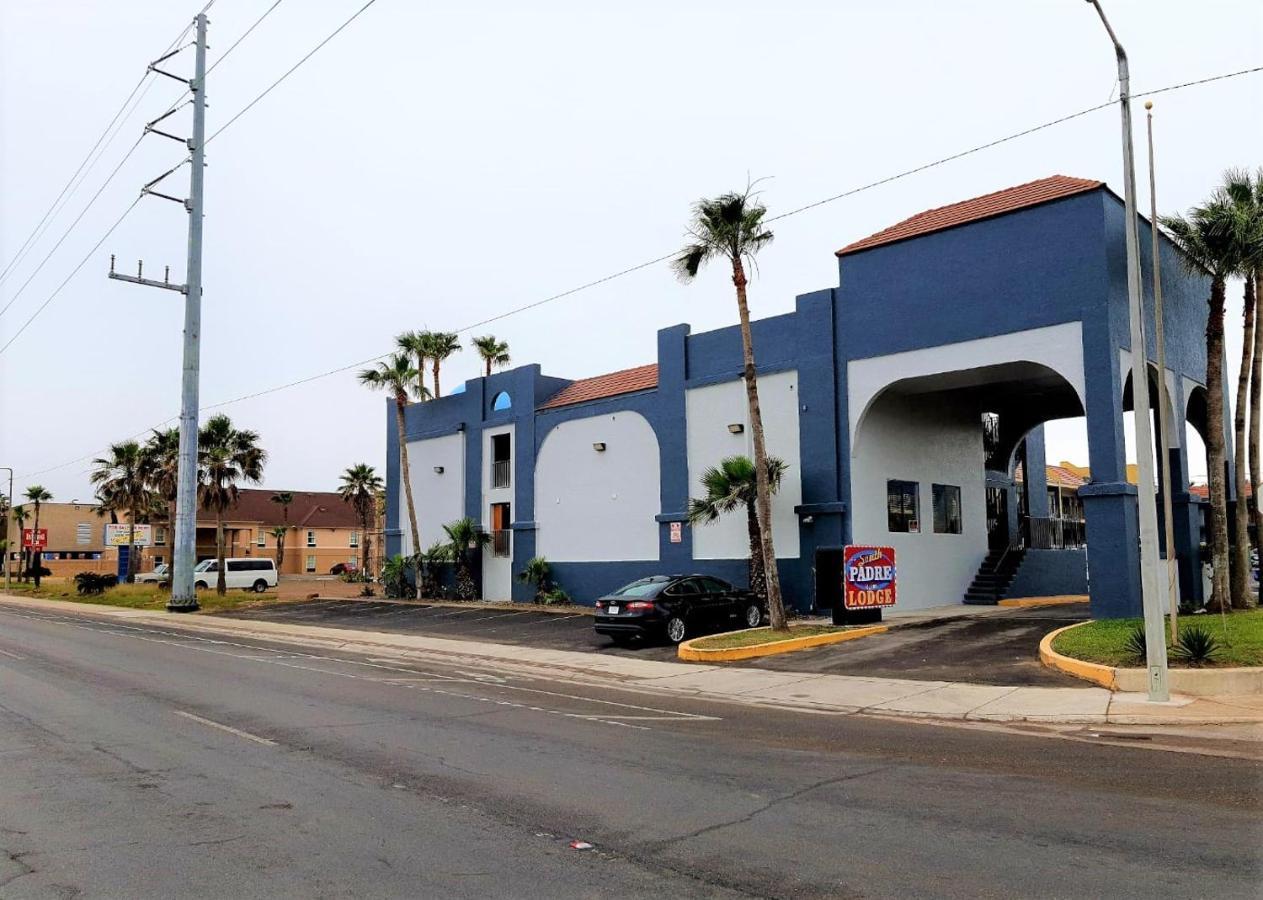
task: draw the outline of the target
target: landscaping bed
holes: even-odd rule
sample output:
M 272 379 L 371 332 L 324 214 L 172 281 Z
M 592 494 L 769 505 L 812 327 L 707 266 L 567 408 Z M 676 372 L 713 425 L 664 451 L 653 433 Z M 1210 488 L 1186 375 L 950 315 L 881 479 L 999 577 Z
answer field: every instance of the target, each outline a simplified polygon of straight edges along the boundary
M 110 588 L 99 594 L 80 595 L 74 582 L 69 580 L 61 583 L 44 582 L 37 591 L 33 583 L 12 582 L 9 592 L 13 595 L 146 610 L 165 610 L 171 592 L 150 584 L 120 585 Z M 265 602 L 277 602 L 277 595 L 273 592 L 258 594 L 232 590 L 222 597 L 212 591 L 198 591 L 198 602 L 202 611 L 208 612 L 233 609 Z
M 1232 667 L 1263 666 L 1263 608 L 1224 614 L 1210 613 L 1180 616 L 1179 629 L 1182 636 L 1195 629 L 1200 629 L 1214 639 L 1217 648 L 1209 659 L 1191 663 L 1183 657 L 1179 647 L 1172 647 L 1168 639 L 1168 655 L 1171 666 Z M 1082 661 L 1115 667 L 1144 666 L 1145 660 L 1129 645 L 1138 627 L 1143 627 L 1143 619 L 1129 619 L 1094 621 L 1066 630 L 1052 641 L 1052 648 L 1056 653 Z
M 778 632 L 768 627 L 764 627 L 724 633 L 696 639 L 690 643 L 698 649 L 724 649 L 756 645 L 846 631 L 856 626 L 810 625 L 792 627 L 789 631 Z

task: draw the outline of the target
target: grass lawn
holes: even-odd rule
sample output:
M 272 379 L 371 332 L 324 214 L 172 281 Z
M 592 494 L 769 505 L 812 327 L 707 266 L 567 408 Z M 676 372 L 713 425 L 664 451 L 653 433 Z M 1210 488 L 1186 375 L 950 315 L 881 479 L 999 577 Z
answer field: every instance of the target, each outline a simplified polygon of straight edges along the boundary
M 1218 640 L 1222 648 L 1210 666 L 1263 666 L 1263 608 L 1229 613 L 1222 617 L 1218 614 L 1183 615 L 1179 619 L 1179 627 L 1182 634 L 1187 628 L 1201 627 Z M 1056 652 L 1081 660 L 1113 666 L 1142 667 L 1144 662 L 1125 650 L 1125 643 L 1136 626 L 1143 625 L 1143 619 L 1131 619 L 1096 621 L 1074 628 L 1055 639 L 1052 646 Z M 1168 653 L 1172 667 L 1186 665 L 1174 653 L 1168 644 Z
M 109 589 L 100 595 L 80 596 L 73 581 L 62 582 L 45 581 L 37 592 L 32 583 L 12 582 L 10 593 L 21 596 L 28 596 L 98 605 L 105 605 L 138 609 L 165 610 L 170 594 L 154 585 L 122 585 Z M 198 591 L 198 602 L 203 612 L 230 609 L 262 602 L 276 602 L 278 598 L 274 592 L 258 594 L 230 590 L 223 598 L 212 591 Z
M 789 632 L 776 632 L 767 627 L 744 630 L 714 635 L 697 640 L 692 646 L 699 649 L 723 649 L 769 643 L 818 635 L 847 631 L 859 626 L 806 625 L 793 627 Z

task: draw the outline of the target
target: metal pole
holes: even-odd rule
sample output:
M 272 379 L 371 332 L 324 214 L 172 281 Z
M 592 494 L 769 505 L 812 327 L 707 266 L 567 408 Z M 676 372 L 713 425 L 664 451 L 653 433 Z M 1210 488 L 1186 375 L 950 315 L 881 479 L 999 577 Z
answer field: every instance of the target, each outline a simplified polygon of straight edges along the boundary
M 5 514 L 5 548 L 3 561 L 4 569 L 4 586 L 6 592 L 10 590 L 11 582 L 9 555 L 11 551 L 11 541 L 12 521 L 14 517 L 13 490 L 14 473 L 11 467 L 0 467 L 0 468 L 9 472 L 8 491 L 6 498 L 7 504 Z
M 195 75 L 190 84 L 193 107 L 193 134 L 188 143 L 191 157 L 190 196 L 186 206 L 189 214 L 181 407 L 179 431 L 178 487 L 177 491 L 171 597 L 167 609 L 173 612 L 192 612 L 199 608 L 195 592 L 193 569 L 196 563 L 196 526 L 198 427 L 202 274 L 203 187 L 204 175 L 206 43 L 207 17 L 202 13 L 196 17 Z
M 1141 588 L 1145 630 L 1148 674 L 1148 697 L 1151 702 L 1169 701 L 1166 640 L 1162 614 L 1157 593 L 1158 559 L 1154 468 L 1147 367 L 1147 348 L 1145 340 L 1139 259 L 1139 247 L 1128 63 L 1125 51 L 1112 29 L 1098 0 L 1086 0 L 1094 6 L 1115 48 L 1118 68 L 1125 194 L 1125 228 L 1135 440 L 1138 468 L 1138 498 Z
M 1178 617 L 1179 597 L 1178 570 L 1174 547 L 1173 501 L 1170 467 L 1171 428 L 1168 392 L 1166 380 L 1166 361 L 1164 331 L 1164 313 L 1161 272 L 1160 240 L 1156 194 L 1156 177 L 1153 135 L 1152 101 L 1146 101 L 1149 180 L 1151 199 L 1151 215 L 1150 220 L 1153 291 L 1155 300 L 1155 335 L 1157 346 L 1157 361 L 1160 374 L 1159 385 L 1159 446 L 1165 455 L 1161 471 L 1161 490 L 1163 498 L 1164 534 L 1166 549 L 1167 598 L 1170 605 L 1169 615 L 1171 643 L 1175 644 L 1178 634 Z

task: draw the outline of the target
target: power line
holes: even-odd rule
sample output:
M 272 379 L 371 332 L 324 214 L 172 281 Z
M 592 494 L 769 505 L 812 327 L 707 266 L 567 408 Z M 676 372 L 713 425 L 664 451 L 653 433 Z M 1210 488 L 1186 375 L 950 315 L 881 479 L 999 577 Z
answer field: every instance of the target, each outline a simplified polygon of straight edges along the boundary
M 237 47 L 240 44 L 278 7 L 283 0 L 277 0 L 250 26 L 246 30 L 235 42 L 208 67 L 207 72 L 208 75 L 234 51 Z
M 1112 106 L 1112 101 L 1093 106 L 1013 133 L 796 208 L 769 218 L 768 222 L 782 220 L 822 206 L 914 175 Z M 660 264 L 676 256 L 678 251 L 673 251 L 566 290 L 456 329 L 457 333 L 464 333 L 564 298 L 635 272 Z M 370 364 L 389 356 L 391 351 L 248 394 L 200 407 L 199 412 L 220 408 L 299 386 Z M 1134 99 L 1206 84 L 1263 71 L 1263 65 L 1133 94 Z M 94 455 L 90 455 L 32 473 L 28 477 L 42 475 L 74 464 Z M 266 91 L 230 120 L 229 125 L 265 95 Z M 360 13 L 376 0 L 369 0 Z

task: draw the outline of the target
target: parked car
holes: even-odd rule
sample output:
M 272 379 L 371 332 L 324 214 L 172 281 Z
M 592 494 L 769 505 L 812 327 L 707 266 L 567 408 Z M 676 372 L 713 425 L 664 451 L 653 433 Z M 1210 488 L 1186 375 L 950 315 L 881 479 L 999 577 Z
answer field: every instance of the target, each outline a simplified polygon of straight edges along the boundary
M 330 575 L 354 574 L 358 573 L 358 567 L 356 564 L 347 562 L 338 562 L 330 568 Z
M 750 591 L 735 588 L 721 579 L 706 575 L 657 575 L 639 579 L 597 600 L 594 626 L 596 633 L 608 636 L 618 643 L 662 637 L 677 644 L 696 632 L 737 627 L 752 628 L 762 624 L 766 610 Z
M 154 568 L 151 572 L 141 573 L 135 576 L 135 583 L 155 583 L 159 584 L 164 583 L 170 580 L 170 567 L 166 564 L 160 564 Z
M 278 578 L 275 562 L 270 558 L 231 558 L 226 560 L 225 582 L 228 589 L 237 589 L 250 590 L 260 593 L 277 586 Z M 195 589 L 208 589 L 217 586 L 218 568 L 217 560 L 211 559 L 200 563 L 194 568 Z

